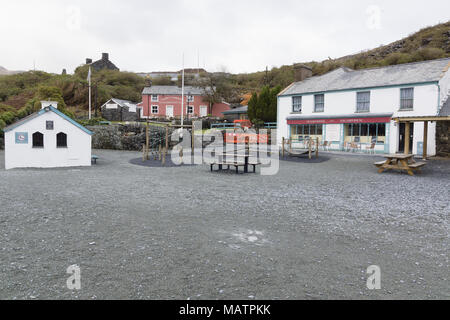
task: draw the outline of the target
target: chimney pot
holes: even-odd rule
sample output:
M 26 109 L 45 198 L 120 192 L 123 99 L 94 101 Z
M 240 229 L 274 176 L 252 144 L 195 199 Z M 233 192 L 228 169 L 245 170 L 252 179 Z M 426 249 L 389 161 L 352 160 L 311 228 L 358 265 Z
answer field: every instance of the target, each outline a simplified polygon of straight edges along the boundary
M 109 54 L 107 53 L 102 53 L 102 60 L 109 60 Z

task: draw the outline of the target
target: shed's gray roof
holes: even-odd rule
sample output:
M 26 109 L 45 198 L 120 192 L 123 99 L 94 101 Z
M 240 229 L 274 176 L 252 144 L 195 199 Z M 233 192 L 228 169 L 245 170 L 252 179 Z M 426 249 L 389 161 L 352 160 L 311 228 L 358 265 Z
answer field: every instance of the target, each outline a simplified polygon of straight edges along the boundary
M 234 108 L 223 112 L 221 113 L 225 115 L 234 114 L 241 114 L 248 113 L 248 106 L 243 106 L 241 107 Z
M 377 87 L 439 81 L 443 75 L 447 70 L 450 63 L 450 58 L 441 59 L 412 63 L 383 67 L 369 69 L 355 70 L 343 67 L 335 70 L 323 75 L 309 78 L 299 82 L 294 83 L 280 94 L 280 96 L 287 95 L 321 92 L 340 90 Z
M 177 86 L 152 86 L 150 87 L 145 87 L 143 90 L 142 94 L 147 95 L 153 94 L 164 95 L 181 95 L 182 93 L 182 88 Z M 188 86 L 184 86 L 184 94 L 186 95 L 190 94 L 191 95 L 203 95 L 204 93 L 204 89 L 199 87 Z

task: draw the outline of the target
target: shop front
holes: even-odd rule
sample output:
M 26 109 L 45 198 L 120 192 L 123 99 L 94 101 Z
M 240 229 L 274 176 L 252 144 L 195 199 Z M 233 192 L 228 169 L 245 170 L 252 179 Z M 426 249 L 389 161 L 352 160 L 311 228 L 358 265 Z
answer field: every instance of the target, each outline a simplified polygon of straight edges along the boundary
M 370 153 L 385 153 L 389 152 L 389 133 L 392 114 L 361 115 L 361 116 L 354 115 L 344 116 L 324 116 L 320 117 L 314 116 L 293 116 L 288 118 L 287 122 L 289 126 L 290 134 L 290 138 L 294 140 L 301 141 L 307 140 L 311 138 L 314 141 L 319 138 L 319 144 L 328 150 Z

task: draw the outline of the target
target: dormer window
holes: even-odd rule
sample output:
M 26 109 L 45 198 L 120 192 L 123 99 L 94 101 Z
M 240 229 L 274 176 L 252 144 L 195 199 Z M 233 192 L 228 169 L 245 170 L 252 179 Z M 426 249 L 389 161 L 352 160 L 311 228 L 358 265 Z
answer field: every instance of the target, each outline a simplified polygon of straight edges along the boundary
M 158 98 L 159 98 L 157 94 L 152 94 L 151 97 L 151 101 L 154 102 L 158 102 Z

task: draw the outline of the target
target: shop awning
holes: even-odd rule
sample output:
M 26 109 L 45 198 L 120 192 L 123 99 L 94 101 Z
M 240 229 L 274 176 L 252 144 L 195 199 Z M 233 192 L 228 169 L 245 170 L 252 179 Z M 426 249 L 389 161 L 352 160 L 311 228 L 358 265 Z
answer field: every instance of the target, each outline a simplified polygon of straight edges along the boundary
M 333 124 L 356 123 L 386 123 L 391 121 L 393 113 L 380 113 L 378 114 L 368 114 L 332 115 L 295 115 L 287 117 L 287 124 L 291 125 L 302 124 Z

